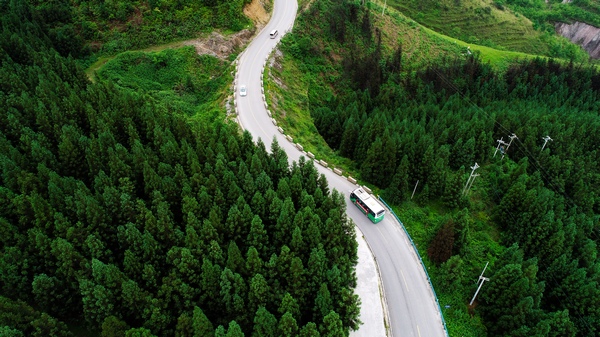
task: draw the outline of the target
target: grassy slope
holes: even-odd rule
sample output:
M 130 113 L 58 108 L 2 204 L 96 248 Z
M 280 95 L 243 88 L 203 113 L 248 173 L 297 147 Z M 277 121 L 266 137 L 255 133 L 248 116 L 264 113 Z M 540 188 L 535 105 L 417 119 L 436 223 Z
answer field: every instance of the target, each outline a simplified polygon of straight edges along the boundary
M 99 71 L 106 63 L 112 60 L 120 54 L 110 56 L 102 56 L 90 66 L 85 71 L 86 74 L 91 81 L 95 81 L 95 72 Z M 157 45 L 142 49 L 136 51 L 145 52 L 158 52 L 167 49 L 181 48 L 184 44 L 184 41 L 176 41 L 168 43 L 165 44 Z
M 504 51 L 513 51 L 539 55 L 572 59 L 578 61 L 587 61 L 589 56 L 581 47 L 554 33 L 553 22 L 548 22 L 534 23 L 521 13 L 515 11 L 507 6 L 500 0 L 443 0 L 439 1 L 427 0 L 422 1 L 416 0 L 405 1 L 395 0 L 386 1 L 389 7 L 395 8 L 425 26 L 445 35 L 470 43 L 481 45 Z M 565 11 L 567 5 L 569 10 L 575 9 L 584 13 L 586 17 L 597 17 L 592 10 L 586 12 L 570 4 L 559 4 L 547 5 L 542 0 L 541 7 L 550 6 L 546 9 L 538 10 L 518 7 L 525 13 L 542 17 L 567 17 L 567 14 L 559 14 Z M 379 0 L 375 4 L 382 5 Z
M 204 115 L 213 117 L 224 110 L 221 103 L 225 100 L 229 86 L 233 79 L 229 71 L 229 63 L 207 55 L 197 55 L 194 47 L 188 46 L 181 48 L 150 52 L 135 51 L 122 53 L 107 61 L 97 73 L 99 80 L 110 80 L 121 87 L 135 89 L 141 89 L 156 99 L 159 104 L 164 104 L 174 110 L 182 112 L 190 116 Z
M 264 77 L 265 91 L 268 95 L 267 100 L 274 117 L 285 132 L 293 137 L 295 143 L 301 144 L 305 151 L 316 153 L 319 159 L 323 159 L 337 167 L 342 167 L 345 172 L 349 172 L 351 176 L 356 176 L 352 161 L 338 155 L 330 148 L 319 134 L 313 123 L 308 107 L 308 87 L 311 80 L 290 58 L 279 54 L 274 58 L 273 66 L 269 68 Z
M 504 70 L 510 64 L 520 59 L 536 57 L 535 55 L 522 52 L 501 50 L 487 46 L 470 43 L 461 40 L 435 31 L 420 24 L 397 10 L 387 7 L 385 16 L 377 15 L 376 26 L 381 29 L 384 34 L 384 45 L 394 49 L 400 42 L 403 46 L 403 62 L 412 69 L 418 69 L 444 55 L 451 56 L 465 55 L 468 46 L 472 52 L 478 53 L 483 62 L 488 62 L 498 70 Z M 382 7 L 377 3 L 370 4 L 375 12 L 381 13 Z
M 444 34 L 472 43 L 478 43 L 504 49 L 544 55 L 548 53 L 548 48 L 542 38 L 542 33 L 534 29 L 531 21 L 521 15 L 517 15 L 505 7 L 503 11 L 499 9 L 489 0 L 411 0 L 407 1 L 389 0 L 388 5 L 399 10 L 424 25 Z

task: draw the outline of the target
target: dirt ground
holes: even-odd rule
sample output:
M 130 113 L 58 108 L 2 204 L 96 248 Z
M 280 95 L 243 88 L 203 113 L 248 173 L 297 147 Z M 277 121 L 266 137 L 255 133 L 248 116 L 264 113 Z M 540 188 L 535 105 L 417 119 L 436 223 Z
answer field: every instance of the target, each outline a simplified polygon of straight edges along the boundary
M 264 7 L 272 7 L 272 0 L 253 0 L 250 4 L 246 5 L 244 9 L 244 14 L 252 20 L 255 28 L 251 30 L 246 29 L 229 36 L 224 36 L 218 32 L 213 32 L 207 37 L 186 41 L 183 45 L 193 45 L 199 54 L 208 54 L 223 59 L 227 59 L 230 54 L 235 50 L 245 45 L 251 40 L 255 33 L 260 31 L 268 22 L 271 14 Z
M 266 11 L 265 9 L 267 6 L 272 7 L 272 0 L 254 0 L 244 8 L 244 14 L 252 20 L 257 28 L 258 32 L 269 20 L 271 14 Z

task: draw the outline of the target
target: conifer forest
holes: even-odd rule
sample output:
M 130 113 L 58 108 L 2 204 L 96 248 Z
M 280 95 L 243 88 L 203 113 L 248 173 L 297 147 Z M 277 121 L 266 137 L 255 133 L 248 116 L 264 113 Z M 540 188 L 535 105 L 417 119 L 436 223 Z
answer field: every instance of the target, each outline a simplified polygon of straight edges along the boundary
M 307 94 L 310 113 L 319 132 L 330 147 L 354 162 L 363 178 L 379 188 L 384 199 L 396 206 L 408 201 L 418 180 L 417 205 L 435 204 L 449 215 L 428 240 L 430 249 L 422 251 L 441 271 L 433 286 L 451 287 L 464 294 L 464 308 L 475 290 L 472 284 L 486 262 L 481 265 L 472 279 L 466 280 L 461 265 L 468 256 L 479 255 L 496 261 L 487 274 L 491 283 L 484 286 L 475 309 L 482 319 L 488 336 L 597 336 L 600 332 L 600 265 L 598 258 L 600 199 L 600 116 L 600 73 L 595 66 L 540 58 L 520 60 L 501 72 L 471 54 L 460 58 L 442 57 L 435 63 L 410 71 L 403 71 L 403 46 L 386 50 L 382 44 L 382 30 L 373 24 L 375 13 L 351 1 L 322 1 L 307 10 L 311 13 L 300 18 L 293 37 L 282 46 L 312 80 Z M 486 212 L 490 223 L 499 233 L 500 251 L 479 239 L 470 213 Z M 463 189 L 475 163 L 482 165 L 476 191 L 465 196 Z M 518 136 L 504 154 L 493 152 L 501 137 L 507 144 L 512 133 Z M 554 139 L 542 149 L 547 135 Z M 315 30 L 315 21 L 322 23 Z
M 0 125 L 0 238 L 2 242 L 0 260 L 0 335 L 5 336 L 304 336 L 343 336 L 358 325 L 358 297 L 354 295 L 357 248 L 353 224 L 346 218 L 344 196 L 328 188 L 327 181 L 318 174 L 312 162 L 301 161 L 289 167 L 286 155 L 275 142 L 268 152 L 262 143 L 254 144 L 249 133 L 240 134 L 236 127 L 218 120 L 207 123 L 191 121 L 178 111 L 169 111 L 142 92 L 121 89 L 110 82 L 91 83 L 72 58 L 58 54 L 33 8 L 21 1 L 2 2 Z
M 190 38 L 217 30 L 228 33 L 255 28 L 243 10 L 252 0 L 187 0 L 0 0 L 0 336 L 196 337 L 347 336 L 360 326 L 360 298 L 355 294 L 358 244 L 354 224 L 346 215 L 346 194 L 330 188 L 311 160 L 303 158 L 292 164 L 276 140 L 269 149 L 229 119 L 224 103 L 230 93 L 236 52 L 224 59 L 198 54 L 190 47 L 150 55 L 138 49 Z M 500 65 L 484 61 L 482 52 L 454 53 L 459 43 L 447 48 L 438 37 L 434 52 L 420 54 L 411 40 L 427 29 L 399 13 L 393 0 L 385 16 L 380 1 L 330 0 L 301 1 L 293 31 L 283 37 L 271 64 L 299 70 L 297 75 L 276 77 L 280 89 L 295 83 L 302 87 L 299 99 L 287 95 L 285 104 L 301 106 L 316 138 L 365 184 L 395 209 L 416 241 L 442 305 L 451 336 L 522 336 L 591 337 L 600 335 L 600 76 L 597 61 L 581 61 L 583 52 L 571 44 L 561 52 L 525 56 Z M 574 7 L 554 1 L 485 1 L 503 14 L 530 15 L 549 40 L 553 20 L 576 18 L 598 23 L 598 1 L 573 1 Z M 473 306 L 469 304 L 476 279 L 486 261 L 488 279 Z M 438 3 L 427 0 L 407 3 L 418 19 Z M 83 71 L 100 57 L 116 57 L 91 78 Z M 395 22 L 405 23 L 412 35 L 395 33 Z M 442 1 L 447 6 L 465 6 L 482 1 Z M 281 124 L 298 112 L 290 108 L 286 116 L 273 112 Z M 549 58 L 575 50 L 571 59 Z M 476 165 L 478 177 L 467 186 Z M 265 69 L 265 82 L 276 76 Z M 273 1 L 260 2 L 269 12 Z

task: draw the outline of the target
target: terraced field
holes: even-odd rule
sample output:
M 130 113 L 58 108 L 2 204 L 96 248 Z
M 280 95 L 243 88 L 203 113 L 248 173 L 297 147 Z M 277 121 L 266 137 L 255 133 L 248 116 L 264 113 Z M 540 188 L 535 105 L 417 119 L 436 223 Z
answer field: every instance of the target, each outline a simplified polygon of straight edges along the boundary
M 542 32 L 534 29 L 533 23 L 523 16 L 512 12 L 504 6 L 497 6 L 493 1 L 477 0 L 388 0 L 387 5 L 400 11 L 421 24 L 443 34 L 471 43 L 502 49 L 544 55 L 548 55 L 548 47 L 544 39 L 550 38 Z

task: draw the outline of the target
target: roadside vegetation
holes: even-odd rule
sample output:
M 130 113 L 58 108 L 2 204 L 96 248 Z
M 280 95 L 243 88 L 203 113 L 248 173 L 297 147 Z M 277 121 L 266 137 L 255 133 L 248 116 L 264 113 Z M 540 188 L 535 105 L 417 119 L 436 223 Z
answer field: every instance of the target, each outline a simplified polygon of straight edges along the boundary
M 32 4 L 36 10 L 37 19 L 42 27 L 47 31 L 47 35 L 59 53 L 63 56 L 71 55 L 76 58 L 81 59 L 100 54 L 114 54 L 118 52 L 170 42 L 174 40 L 195 37 L 200 33 L 217 29 L 237 31 L 249 26 L 250 22 L 242 13 L 243 5 L 249 2 L 248 0 L 205 0 L 201 1 L 185 0 L 155 0 L 143 1 L 139 0 L 129 1 L 120 0 L 108 1 L 78 1 L 76 6 L 66 0 L 53 1 L 29 0 L 25 2 Z
M 272 109 L 282 125 L 297 139 L 308 142 L 318 154 L 343 166 L 345 162 L 340 156 L 352 160 L 347 169 L 353 170 L 364 181 L 374 185 L 385 200 L 392 203 L 412 234 L 429 269 L 452 336 L 506 335 L 593 336 L 600 321 L 597 248 L 600 232 L 597 215 L 600 209 L 596 182 L 600 174 L 595 151 L 598 101 L 600 93 L 600 74 L 591 66 L 528 56 L 513 59 L 489 57 L 485 64 L 481 61 L 488 50 L 468 53 L 463 44 L 425 29 L 412 20 L 395 12 L 382 18 L 379 11 L 369 11 L 376 5 L 343 0 L 315 1 L 298 19 L 293 32 L 284 39 L 269 78 L 270 104 L 283 109 Z M 487 262 L 491 262 L 485 274 L 490 278 L 472 307 L 467 306 L 476 288 L 476 280 Z M 507 140 L 513 132 L 519 136 L 502 159 L 494 153 L 497 138 Z M 461 192 L 475 162 L 482 166 L 468 197 Z M 322 137 L 308 137 L 301 130 L 311 122 Z M 556 140 L 540 152 L 546 134 Z M 417 180 L 418 186 L 414 199 L 409 199 Z
M 194 47 L 189 46 L 176 49 L 167 49 L 157 52 L 126 52 L 118 54 L 115 58 L 107 62 L 97 73 L 97 81 L 109 81 L 120 87 L 144 92 L 150 95 L 160 104 L 167 105 L 169 109 L 184 111 L 186 115 L 191 116 L 195 114 L 212 115 L 222 113 L 223 109 L 222 105 L 233 78 L 230 73 L 230 63 L 208 55 L 198 55 Z

